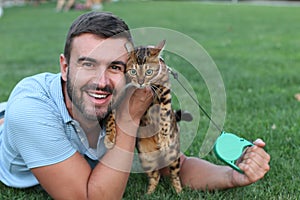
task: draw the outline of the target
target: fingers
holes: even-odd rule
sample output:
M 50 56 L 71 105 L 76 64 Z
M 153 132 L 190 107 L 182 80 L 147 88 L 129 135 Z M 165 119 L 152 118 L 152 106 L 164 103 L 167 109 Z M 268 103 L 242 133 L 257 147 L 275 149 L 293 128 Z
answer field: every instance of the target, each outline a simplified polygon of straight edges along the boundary
M 263 148 L 265 146 L 265 142 L 261 139 L 258 139 L 254 141 L 253 144 L 255 144 L 255 145 Z
M 152 101 L 153 97 L 151 89 L 146 88 L 142 89 L 137 89 L 133 87 L 126 89 L 126 96 L 123 101 L 121 106 L 120 111 L 124 112 L 132 118 L 133 118 L 136 116 L 141 117 L 149 106 Z
M 150 105 L 153 100 L 153 95 L 151 89 L 146 88 L 142 89 L 130 88 L 126 91 L 126 96 L 119 107 L 118 108 L 116 113 L 117 125 L 125 132 L 129 134 L 135 134 L 135 130 L 139 125 L 140 120 Z
M 148 104 L 149 100 L 153 101 L 152 100 L 153 97 L 152 92 L 150 88 L 145 88 L 143 89 L 136 89 L 133 94 L 130 100 L 131 102 L 129 103 L 139 103 L 143 105 L 146 103 L 147 105 L 146 106 L 147 108 L 149 104 L 149 102 Z
M 248 178 L 251 183 L 255 182 L 260 179 L 264 177 L 264 176 L 270 169 L 269 163 L 270 159 L 270 157 L 268 153 L 266 153 L 262 147 L 266 145 L 265 144 L 262 140 L 256 140 L 254 143 L 255 145 L 247 149 L 247 150 L 243 157 L 242 161 L 239 165 L 239 166 L 244 172 L 244 173 Z
M 149 106 L 153 99 L 153 97 L 151 89 L 150 89 L 144 88 L 146 89 L 136 89 L 133 94 L 130 98 L 129 103 L 129 112 L 134 121 L 138 120 L 138 122 Z

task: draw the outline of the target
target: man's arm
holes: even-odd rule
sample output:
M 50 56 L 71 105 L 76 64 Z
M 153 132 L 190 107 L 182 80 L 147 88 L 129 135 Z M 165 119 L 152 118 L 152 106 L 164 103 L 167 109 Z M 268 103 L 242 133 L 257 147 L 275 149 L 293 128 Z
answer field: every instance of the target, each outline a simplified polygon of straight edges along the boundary
M 266 144 L 261 140 L 259 139 L 254 142 L 255 146 L 248 148 L 240 163 L 237 165 L 244 171 L 244 175 L 238 172 L 229 167 L 225 166 L 221 166 L 215 165 L 204 160 L 197 158 L 193 158 L 182 155 L 181 158 L 182 162 L 182 166 L 180 174 L 181 180 L 184 185 L 194 189 L 209 190 L 222 189 L 226 189 L 234 187 L 245 186 L 255 182 L 263 178 L 265 174 L 269 171 L 270 167 L 269 166 L 270 156 L 265 152 L 263 148 Z
M 92 170 L 86 161 L 79 153 L 75 153 L 74 155 L 62 162 L 52 165 L 32 169 L 32 171 L 46 191 L 55 199 L 69 199 L 73 200 L 77 199 L 81 200 L 88 199 L 121 199 L 125 190 L 129 175 L 133 157 L 133 153 L 135 146 L 135 135 L 138 127 L 137 124 L 152 100 L 152 95 L 151 91 L 139 90 L 134 92 L 131 99 L 121 105 L 120 113 L 117 116 L 117 135 L 115 147 L 107 152 L 96 167 Z
M 32 169 L 32 171 L 37 178 L 44 189 L 55 199 L 68 199 L 72 200 L 97 199 L 121 199 L 124 192 L 129 175 L 128 171 L 123 170 L 125 165 L 130 171 L 133 155 L 128 152 L 133 152 L 135 144 L 135 138 L 124 133 L 119 130 L 118 131 L 116 146 L 120 148 L 114 148 L 106 153 L 102 159 L 106 161 L 106 163 L 99 162 L 93 171 L 82 155 L 77 152 L 72 156 L 64 161 L 56 164 Z M 118 167 L 123 167 L 123 169 L 119 169 Z

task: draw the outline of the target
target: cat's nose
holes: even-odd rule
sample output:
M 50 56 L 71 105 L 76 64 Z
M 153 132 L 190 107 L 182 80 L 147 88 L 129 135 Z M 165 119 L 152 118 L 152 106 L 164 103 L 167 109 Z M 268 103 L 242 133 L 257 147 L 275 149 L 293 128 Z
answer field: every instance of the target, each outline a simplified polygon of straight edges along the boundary
M 139 84 L 140 86 L 140 88 L 144 88 L 144 84 Z
M 141 87 L 144 83 L 144 81 L 142 80 L 138 80 L 138 83 Z

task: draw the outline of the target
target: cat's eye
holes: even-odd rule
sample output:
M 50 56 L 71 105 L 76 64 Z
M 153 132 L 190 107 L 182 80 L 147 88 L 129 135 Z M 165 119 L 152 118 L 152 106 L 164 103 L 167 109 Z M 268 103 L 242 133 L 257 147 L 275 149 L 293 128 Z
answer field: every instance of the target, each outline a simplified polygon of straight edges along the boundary
M 134 69 L 132 69 L 129 71 L 132 76 L 133 74 L 133 76 L 137 74 L 137 71 Z
M 147 71 L 146 69 L 145 75 L 149 76 L 153 74 L 153 70 L 152 69 L 148 69 Z

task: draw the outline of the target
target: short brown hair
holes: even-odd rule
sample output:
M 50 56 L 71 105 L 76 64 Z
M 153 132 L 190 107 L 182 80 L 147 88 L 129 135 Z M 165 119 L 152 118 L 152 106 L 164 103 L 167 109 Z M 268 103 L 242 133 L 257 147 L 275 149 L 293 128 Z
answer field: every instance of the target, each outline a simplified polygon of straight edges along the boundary
M 127 24 L 123 20 L 109 12 L 101 12 L 93 11 L 81 15 L 73 22 L 71 26 L 67 35 L 64 51 L 64 56 L 69 64 L 70 58 L 71 46 L 73 38 L 80 35 L 84 33 L 89 33 L 97 35 L 102 38 L 117 37 L 123 37 L 127 39 L 132 42 L 132 38 Z

